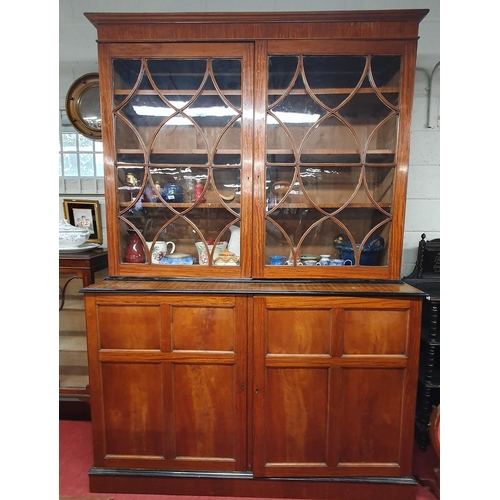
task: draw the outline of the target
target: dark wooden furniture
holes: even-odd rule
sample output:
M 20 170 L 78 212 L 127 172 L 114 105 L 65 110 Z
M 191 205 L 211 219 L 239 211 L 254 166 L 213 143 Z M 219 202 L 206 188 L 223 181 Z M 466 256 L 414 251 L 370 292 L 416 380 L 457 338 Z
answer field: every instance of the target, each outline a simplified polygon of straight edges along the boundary
M 79 278 L 83 281 L 83 286 L 87 287 L 95 282 L 95 272 L 108 268 L 108 257 L 107 250 L 100 248 L 96 248 L 87 252 L 79 253 L 71 253 L 59 252 L 59 274 L 72 275 L 59 290 L 59 308 L 60 312 L 64 308 L 65 300 L 65 295 L 68 284 L 75 278 Z M 89 386 L 80 388 L 59 388 L 60 405 L 67 406 L 67 404 L 60 402 L 67 400 L 89 400 Z
M 430 418 L 429 425 L 429 430 L 430 442 L 436 453 L 438 461 L 437 466 L 433 469 L 434 477 L 417 477 L 417 481 L 422 485 L 428 487 L 433 492 L 438 500 L 440 497 L 440 466 L 439 462 L 440 456 L 440 404 L 433 407 Z
M 94 461 L 90 474 L 90 490 L 102 492 L 136 492 L 202 495 L 364 499 L 375 498 L 414 499 L 416 482 L 411 478 L 414 402 L 422 293 L 402 282 L 375 285 L 358 282 L 345 283 L 253 281 L 223 281 L 137 280 L 108 278 L 85 291 L 89 345 Z
M 396 11 L 283 13 L 123 14 L 95 13 L 85 15 L 97 27 L 106 188 L 106 205 L 110 277 L 84 289 L 89 355 L 94 464 L 89 474 L 91 492 L 103 492 L 270 497 L 414 500 L 416 487 L 412 465 L 422 292 L 400 280 L 411 113 L 419 21 L 427 14 L 425 10 Z M 156 241 L 173 241 L 177 253 L 192 255 L 200 245 L 211 253 L 206 263 L 200 256 L 190 265 L 153 258 Z M 304 254 L 345 258 L 350 249 L 350 266 L 307 265 Z M 214 254 L 217 244 L 229 240 L 234 265 L 218 265 Z M 270 265 L 271 256 L 283 256 L 288 265 Z M 239 227 L 239 243 L 233 245 L 231 226 Z
M 418 249 L 416 265 L 412 273 L 402 280 L 418 288 L 427 294 L 422 307 L 422 317 L 419 378 L 415 424 L 416 433 L 421 451 L 425 451 L 429 443 L 429 425 L 432 409 L 440 404 L 440 239 L 426 240 L 426 235 L 422 234 Z
M 59 310 L 63 310 L 65 299 L 65 293 L 67 286 L 72 279 L 79 278 L 82 280 L 84 288 L 95 282 L 95 272 L 108 268 L 108 255 L 107 250 L 100 248 L 96 248 L 87 252 L 79 253 L 73 253 L 59 252 L 59 273 L 73 275 L 59 291 Z

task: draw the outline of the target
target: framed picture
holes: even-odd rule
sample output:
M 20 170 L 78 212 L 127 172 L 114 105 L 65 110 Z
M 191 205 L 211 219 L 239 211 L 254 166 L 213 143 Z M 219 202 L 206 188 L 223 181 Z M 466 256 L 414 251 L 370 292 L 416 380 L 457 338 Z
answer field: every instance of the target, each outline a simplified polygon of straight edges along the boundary
M 103 242 L 102 231 L 102 227 L 99 202 L 94 200 L 74 200 L 64 199 L 63 204 L 64 216 L 70 225 L 81 228 L 88 228 L 91 232 L 91 233 L 87 241 L 90 243 L 96 243 L 100 244 Z

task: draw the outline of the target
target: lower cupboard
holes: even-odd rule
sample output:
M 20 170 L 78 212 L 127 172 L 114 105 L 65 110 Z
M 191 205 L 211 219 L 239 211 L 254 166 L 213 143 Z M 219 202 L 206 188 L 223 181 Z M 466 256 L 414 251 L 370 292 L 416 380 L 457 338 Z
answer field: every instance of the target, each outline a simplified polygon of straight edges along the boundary
M 372 498 L 376 491 L 390 499 L 414 498 L 416 481 L 411 477 L 413 437 L 422 293 L 406 284 L 388 285 L 381 292 L 369 294 L 361 288 L 335 285 L 316 292 L 295 290 L 290 294 L 267 286 L 256 290 L 243 287 L 179 292 L 167 282 L 157 285 L 107 281 L 85 289 L 94 462 L 89 474 L 91 491 L 303 498 Z

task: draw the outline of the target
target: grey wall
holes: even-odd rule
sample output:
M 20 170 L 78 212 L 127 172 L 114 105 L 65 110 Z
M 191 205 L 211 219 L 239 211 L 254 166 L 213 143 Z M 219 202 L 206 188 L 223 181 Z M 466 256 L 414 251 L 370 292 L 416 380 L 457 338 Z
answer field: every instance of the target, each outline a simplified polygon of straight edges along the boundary
M 439 86 L 440 36 L 440 0 L 307 0 L 207 0 L 115 0 L 60 0 L 59 5 L 59 35 L 59 106 L 63 110 L 66 92 L 74 80 L 85 73 L 98 72 L 97 57 L 96 30 L 84 16 L 83 12 L 205 12 L 272 11 L 409 9 L 431 9 L 420 25 L 413 118 L 411 138 L 410 165 L 402 268 L 401 277 L 409 274 L 413 268 L 421 234 L 425 233 L 428 239 L 440 237 L 440 171 Z M 105 222 L 103 201 L 101 196 L 101 205 Z M 62 217 L 62 206 L 59 213 Z

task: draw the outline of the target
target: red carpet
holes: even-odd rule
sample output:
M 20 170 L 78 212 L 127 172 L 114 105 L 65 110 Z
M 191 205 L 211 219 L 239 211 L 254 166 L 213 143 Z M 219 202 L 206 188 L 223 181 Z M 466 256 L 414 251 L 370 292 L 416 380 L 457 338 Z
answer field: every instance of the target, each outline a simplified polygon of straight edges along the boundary
M 59 425 L 59 495 L 81 497 L 92 499 L 133 500 L 152 500 L 156 499 L 169 500 L 219 500 L 234 500 L 234 498 L 224 497 L 198 497 L 163 495 L 120 494 L 90 493 L 88 485 L 88 472 L 92 465 L 92 454 L 91 423 L 87 421 L 78 421 L 60 420 Z M 438 459 L 431 447 L 427 447 L 427 451 L 423 454 L 415 445 L 414 456 L 414 474 L 422 477 L 433 478 L 433 469 L 438 466 Z M 436 498 L 428 488 L 418 485 L 417 490 L 416 500 L 436 500 Z M 249 497 L 244 500 L 254 500 Z

